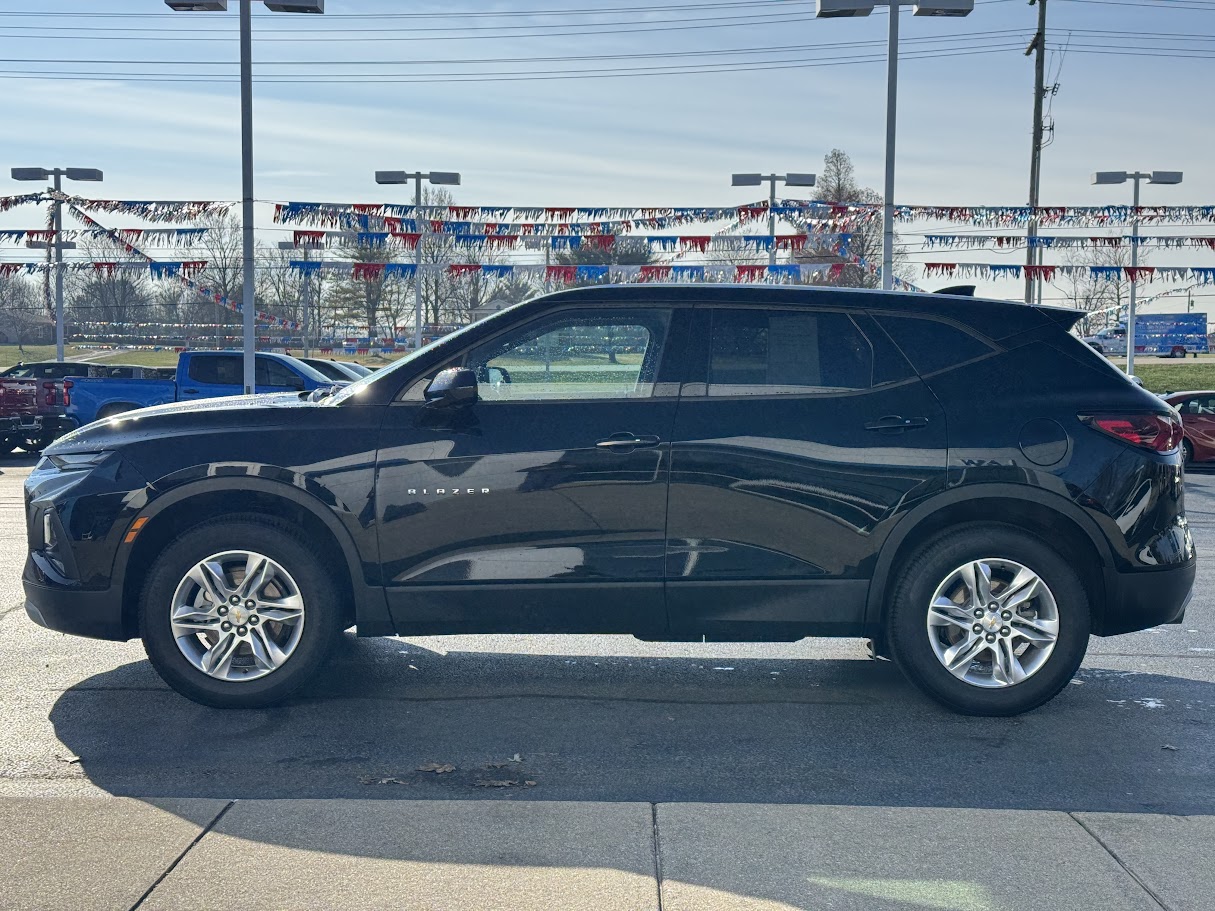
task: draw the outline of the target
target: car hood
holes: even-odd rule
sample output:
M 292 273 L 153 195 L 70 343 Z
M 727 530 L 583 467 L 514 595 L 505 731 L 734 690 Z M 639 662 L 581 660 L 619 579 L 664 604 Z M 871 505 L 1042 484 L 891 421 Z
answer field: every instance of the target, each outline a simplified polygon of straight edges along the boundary
M 291 423 L 293 413 L 322 406 L 323 402 L 311 401 L 308 394 L 288 392 L 184 401 L 134 410 L 87 425 L 62 437 L 44 451 L 50 455 L 115 448 L 142 438 L 170 433 L 184 435 L 194 432 L 212 432 L 219 427 L 271 426 Z

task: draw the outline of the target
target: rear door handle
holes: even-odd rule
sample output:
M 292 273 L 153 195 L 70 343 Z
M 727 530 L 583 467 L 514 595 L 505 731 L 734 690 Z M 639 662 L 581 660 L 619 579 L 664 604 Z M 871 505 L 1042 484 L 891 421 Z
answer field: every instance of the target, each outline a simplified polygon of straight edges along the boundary
M 192 388 L 186 388 L 181 391 L 185 394 L 198 394 L 200 390 Z
M 864 425 L 866 430 L 890 433 L 900 433 L 907 430 L 921 428 L 927 426 L 929 422 L 927 418 L 920 416 L 905 418 L 899 415 L 889 415 Z
M 597 448 L 613 451 L 630 451 L 634 449 L 650 447 L 658 445 L 660 441 L 657 436 L 649 435 L 640 436 L 626 432 L 614 434 L 608 438 L 595 442 Z

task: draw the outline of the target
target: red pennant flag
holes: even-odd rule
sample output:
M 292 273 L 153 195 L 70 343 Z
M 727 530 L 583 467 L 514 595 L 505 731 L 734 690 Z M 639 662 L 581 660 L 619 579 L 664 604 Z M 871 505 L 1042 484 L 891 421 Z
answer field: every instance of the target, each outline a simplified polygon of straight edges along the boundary
M 1031 279 L 1048 281 L 1052 280 L 1057 267 L 1053 265 L 1028 265 L 1024 267 L 1025 276 Z
M 485 242 L 487 247 L 501 247 L 514 246 L 518 239 L 512 235 L 500 234 L 487 234 Z
M 448 210 L 455 219 L 463 221 L 470 220 L 474 214 L 479 210 L 475 207 L 463 206 L 449 206 Z
M 544 210 L 547 218 L 560 220 L 564 221 L 574 214 L 575 208 L 566 208 L 546 207 Z
M 420 233 L 412 233 L 392 232 L 390 236 L 404 247 L 408 249 L 416 249 L 421 236 Z
M 1128 280 L 1132 282 L 1138 282 L 1152 279 L 1155 271 L 1155 267 L 1148 266 L 1128 267 L 1123 270 Z
M 778 249 L 801 250 L 805 248 L 807 241 L 807 235 L 803 234 L 795 235 L 778 235 L 776 239 Z
M 767 269 L 767 265 L 737 265 L 735 277 L 738 282 L 749 282 L 757 280 L 765 275 Z
M 705 252 L 711 243 L 712 238 L 708 236 L 684 236 L 679 238 L 679 244 L 687 250 L 701 252 Z
M 114 262 L 94 262 L 92 265 L 95 273 L 103 274 L 107 276 L 112 276 L 119 265 Z
M 957 266 L 955 263 L 925 263 L 925 274 L 928 276 L 951 276 L 955 273 Z
M 402 219 L 395 217 L 385 217 L 384 221 L 386 230 L 390 233 L 396 233 L 400 231 Z
M 546 268 L 546 280 L 564 283 L 569 283 L 576 280 L 577 267 L 573 265 L 561 265 L 553 266 L 551 265 Z
M 386 265 L 382 263 L 355 263 L 353 269 L 353 276 L 355 280 L 374 281 L 380 278 L 383 274 Z
M 0 276 L 13 276 L 19 269 L 23 268 L 23 265 L 18 263 L 0 263 Z
M 604 250 L 609 250 L 616 244 L 616 236 L 612 234 L 599 234 L 595 235 L 584 236 L 583 241 L 583 245 L 593 249 Z
M 639 281 L 643 282 L 652 281 L 665 281 L 669 279 L 671 272 L 671 265 L 641 265 L 639 271 Z
M 448 264 L 447 270 L 449 274 L 457 276 L 479 272 L 481 268 L 480 264 L 458 263 Z
M 382 205 L 378 204 L 354 204 L 352 207 L 352 211 L 358 214 L 375 214 L 382 211 Z
M 293 235 L 293 242 L 296 247 L 318 247 L 322 245 L 325 237 L 325 231 L 301 230 L 296 230 Z
M 762 217 L 767 214 L 767 206 L 746 206 L 737 208 L 737 215 L 740 221 L 745 221 Z
M 207 261 L 187 261 L 182 263 L 181 270 L 181 274 L 190 277 L 196 276 L 204 271 L 208 265 Z

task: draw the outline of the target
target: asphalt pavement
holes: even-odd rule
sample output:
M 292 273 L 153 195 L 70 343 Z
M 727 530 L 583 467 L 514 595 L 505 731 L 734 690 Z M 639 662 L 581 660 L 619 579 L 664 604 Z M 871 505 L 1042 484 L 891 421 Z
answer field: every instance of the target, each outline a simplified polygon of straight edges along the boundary
M 104 643 L 52 634 L 27 621 L 18 580 L 25 550 L 20 485 L 33 460 L 16 456 L 0 465 L 0 850 L 11 861 L 0 877 L 0 908 L 230 908 L 244 902 L 260 908 L 1003 908 L 1215 908 L 1215 597 L 1212 562 L 1200 558 L 1198 586 L 1184 625 L 1094 641 L 1081 672 L 1055 701 L 1019 719 L 974 719 L 952 715 L 919 696 L 889 663 L 868 661 L 860 640 L 834 639 L 775 645 L 646 644 L 625 637 L 505 636 L 362 640 L 349 635 L 320 679 L 282 707 L 227 713 L 197 706 L 169 691 L 150 668 L 138 643 Z M 1192 474 L 1187 483 L 1187 509 L 1200 554 L 1215 553 L 1215 475 Z

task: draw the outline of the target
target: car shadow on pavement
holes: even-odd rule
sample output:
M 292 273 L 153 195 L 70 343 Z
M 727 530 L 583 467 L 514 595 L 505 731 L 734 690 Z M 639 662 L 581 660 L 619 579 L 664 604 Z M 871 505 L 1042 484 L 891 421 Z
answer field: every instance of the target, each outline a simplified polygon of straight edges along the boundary
M 731 659 L 429 651 L 408 640 L 345 638 L 320 678 L 286 704 L 264 711 L 219 711 L 195 705 L 167 689 L 144 660 L 84 680 L 62 694 L 49 715 L 58 739 L 79 758 L 79 773 L 110 794 L 129 797 L 459 799 L 760 803 L 1215 814 L 1215 686 L 1195 679 L 1086 667 L 1057 699 L 1035 712 L 1012 719 L 969 718 L 949 713 L 918 694 L 889 662 L 776 659 Z

